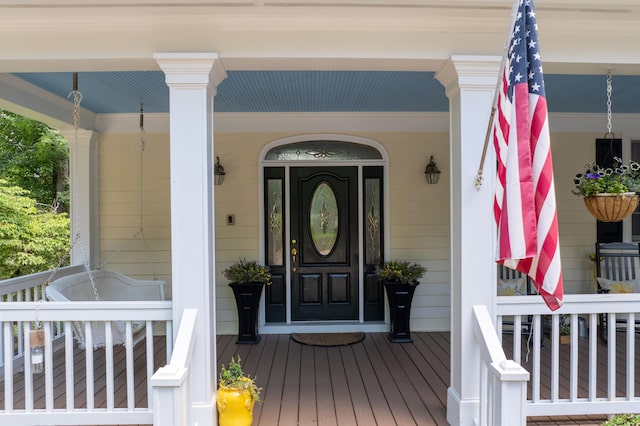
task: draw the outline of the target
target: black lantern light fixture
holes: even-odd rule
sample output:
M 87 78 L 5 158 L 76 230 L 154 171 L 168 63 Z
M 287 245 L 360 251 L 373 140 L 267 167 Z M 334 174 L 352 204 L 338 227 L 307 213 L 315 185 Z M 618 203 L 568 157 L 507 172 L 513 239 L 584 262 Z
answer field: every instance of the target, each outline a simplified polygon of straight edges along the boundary
M 216 156 L 216 162 L 214 168 L 214 181 L 215 185 L 221 185 L 224 181 L 226 173 L 223 167 L 220 163 L 220 160 L 218 156 Z
M 430 156 L 430 160 L 425 169 L 425 173 L 426 179 L 428 184 L 436 184 L 438 183 L 441 172 L 438 168 L 436 163 L 435 163 L 433 155 Z

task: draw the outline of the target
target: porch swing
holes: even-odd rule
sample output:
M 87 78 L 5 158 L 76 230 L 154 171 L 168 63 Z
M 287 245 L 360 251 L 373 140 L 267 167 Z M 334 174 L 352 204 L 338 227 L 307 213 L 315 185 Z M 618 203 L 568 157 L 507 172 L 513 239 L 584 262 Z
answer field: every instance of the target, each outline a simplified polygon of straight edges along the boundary
M 158 279 L 153 268 L 145 238 L 142 217 L 143 191 L 143 178 L 144 126 L 143 108 L 141 104 L 140 115 L 140 139 L 139 216 L 138 231 L 94 270 L 90 267 L 77 222 L 75 235 L 68 252 L 61 259 L 45 283 L 45 293 L 48 300 L 53 301 L 124 301 L 165 300 L 165 281 Z M 102 269 L 110 260 L 119 254 L 133 241 L 140 237 L 147 253 L 149 264 L 154 280 L 144 280 L 136 279 L 117 272 Z M 54 279 L 57 272 L 75 244 L 79 244 L 85 271 Z M 73 90 L 69 95 L 74 101 L 73 115 L 75 132 L 75 143 L 77 147 L 77 133 L 79 126 L 79 109 L 82 96 L 77 87 L 77 73 L 73 74 Z M 105 347 L 106 341 L 104 322 L 90 322 L 93 348 Z M 114 321 L 111 333 L 113 345 L 126 343 L 126 321 Z M 81 348 L 86 348 L 85 322 L 72 321 L 73 336 Z M 146 321 L 131 321 L 134 346 L 145 338 Z M 77 179 L 76 170 L 77 161 L 74 161 L 73 179 Z M 76 191 L 74 199 L 76 204 L 79 198 Z

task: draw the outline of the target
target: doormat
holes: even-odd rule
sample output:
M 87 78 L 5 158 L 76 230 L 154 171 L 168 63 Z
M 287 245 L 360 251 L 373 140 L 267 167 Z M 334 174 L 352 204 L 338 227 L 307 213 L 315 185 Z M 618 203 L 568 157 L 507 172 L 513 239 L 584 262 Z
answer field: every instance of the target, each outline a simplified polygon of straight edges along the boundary
M 302 344 L 313 346 L 323 346 L 327 347 L 334 346 L 342 346 L 349 345 L 360 342 L 365 338 L 365 333 L 361 332 L 355 332 L 351 333 L 295 333 L 291 334 L 291 338 L 295 341 Z

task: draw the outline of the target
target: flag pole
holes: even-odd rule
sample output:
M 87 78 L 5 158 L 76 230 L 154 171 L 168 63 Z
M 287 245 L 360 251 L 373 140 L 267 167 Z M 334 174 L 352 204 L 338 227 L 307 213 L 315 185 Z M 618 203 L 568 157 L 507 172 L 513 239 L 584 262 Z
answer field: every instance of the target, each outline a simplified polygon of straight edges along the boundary
M 511 38 L 511 35 L 516 18 L 516 13 L 521 0 L 514 0 L 513 2 L 509 28 L 503 49 L 503 53 L 497 81 L 489 119 L 485 136 L 484 144 L 479 166 L 475 182 L 476 189 L 480 191 L 483 181 L 483 169 L 494 120 L 497 107 L 500 86 L 502 82 L 502 77 L 507 60 L 508 54 L 508 49 Z

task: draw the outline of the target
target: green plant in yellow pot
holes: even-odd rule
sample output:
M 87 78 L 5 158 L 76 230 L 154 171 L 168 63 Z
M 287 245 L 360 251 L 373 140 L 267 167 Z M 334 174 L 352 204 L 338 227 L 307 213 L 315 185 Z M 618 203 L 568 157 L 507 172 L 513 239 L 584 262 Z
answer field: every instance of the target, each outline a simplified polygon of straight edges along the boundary
M 223 363 L 219 377 L 219 385 L 216 399 L 219 417 L 219 426 L 251 426 L 253 418 L 253 409 L 255 402 L 260 402 L 260 393 L 262 389 L 256 385 L 254 378 L 244 374 L 242 370 L 240 357 L 238 355 L 237 362 L 232 356 L 227 369 Z

